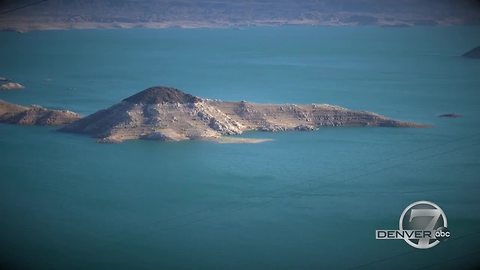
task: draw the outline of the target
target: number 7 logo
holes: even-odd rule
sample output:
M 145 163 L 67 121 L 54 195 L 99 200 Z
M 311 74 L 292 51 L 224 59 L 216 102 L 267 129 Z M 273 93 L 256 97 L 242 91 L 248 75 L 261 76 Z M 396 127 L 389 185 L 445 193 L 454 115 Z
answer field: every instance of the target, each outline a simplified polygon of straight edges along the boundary
M 401 230 L 424 231 L 423 238 L 415 239 L 410 239 L 406 238 L 405 241 L 411 246 L 422 249 L 430 248 L 438 244 L 440 241 L 434 238 L 435 236 L 435 230 L 442 228 L 447 228 L 447 219 L 445 214 L 439 206 L 429 201 L 418 201 L 408 206 L 403 212 L 400 218 L 399 225 L 399 229 Z

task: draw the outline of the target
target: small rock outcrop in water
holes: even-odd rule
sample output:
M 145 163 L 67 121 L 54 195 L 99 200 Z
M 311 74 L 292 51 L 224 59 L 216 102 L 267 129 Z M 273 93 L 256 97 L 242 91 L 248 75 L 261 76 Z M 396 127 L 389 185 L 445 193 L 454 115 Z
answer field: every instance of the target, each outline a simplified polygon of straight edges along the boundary
M 79 115 L 73 112 L 65 110 L 56 110 L 48 109 L 38 106 L 34 105 L 28 107 L 10 103 L 0 100 L 0 123 L 16 124 L 25 125 L 63 125 L 68 124 L 80 119 Z
M 6 78 L 2 77 L 0 77 L 0 90 L 14 90 L 26 88 L 24 86 L 19 83 L 15 82 L 12 81 Z
M 463 53 L 463 57 L 472 58 L 480 58 L 480 46 L 477 47 L 472 49 L 464 54 Z
M 439 117 L 444 118 L 458 118 L 462 117 L 462 115 L 455 113 L 445 113 L 447 114 L 443 114 L 439 115 Z
M 60 131 L 88 134 L 97 138 L 102 142 L 118 142 L 134 139 L 151 139 L 169 141 L 175 141 L 201 139 L 215 139 L 225 135 L 233 135 L 255 130 L 264 131 L 312 130 L 322 127 L 349 126 L 417 127 L 422 127 L 414 123 L 396 121 L 374 113 L 349 110 L 341 107 L 324 104 L 300 105 L 294 105 L 256 104 L 243 101 L 239 102 L 214 101 L 193 96 L 176 89 L 167 87 L 152 87 L 134 95 L 109 108 L 97 112 L 63 127 Z

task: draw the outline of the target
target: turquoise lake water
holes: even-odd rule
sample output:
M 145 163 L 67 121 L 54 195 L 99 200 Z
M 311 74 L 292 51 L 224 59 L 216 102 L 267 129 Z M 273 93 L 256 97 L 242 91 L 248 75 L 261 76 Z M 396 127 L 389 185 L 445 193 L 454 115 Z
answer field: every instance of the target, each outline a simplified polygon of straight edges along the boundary
M 7 269 L 470 269 L 480 266 L 480 61 L 458 57 L 480 43 L 480 27 L 423 27 L 401 28 L 359 27 L 267 27 L 240 29 L 98 30 L 34 32 L 23 34 L 0 32 L 0 74 L 26 85 L 26 90 L 0 92 L 0 98 L 12 102 L 70 109 L 85 115 L 109 106 L 130 95 L 153 85 L 169 85 L 202 97 L 275 103 L 331 103 L 355 109 L 374 111 L 394 118 L 434 125 L 426 129 L 365 128 L 326 128 L 315 132 L 249 133 L 246 137 L 275 139 L 263 144 L 219 144 L 208 142 L 163 143 L 152 141 L 138 141 L 119 144 L 99 144 L 89 137 L 55 132 L 55 128 L 0 125 L 0 268 Z M 430 200 L 440 205 L 447 215 L 452 238 L 428 250 L 414 249 L 402 241 L 375 241 L 375 229 L 397 229 L 400 214 L 407 205 L 417 200 Z M 439 113 L 462 113 L 462 118 L 450 119 L 438 118 Z

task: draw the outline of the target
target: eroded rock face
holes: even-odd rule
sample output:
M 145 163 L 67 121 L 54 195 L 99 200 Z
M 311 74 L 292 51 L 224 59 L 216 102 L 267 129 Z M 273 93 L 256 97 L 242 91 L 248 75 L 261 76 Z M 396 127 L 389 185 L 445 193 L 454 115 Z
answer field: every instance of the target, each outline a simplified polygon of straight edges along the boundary
M 73 112 L 65 110 L 55 110 L 49 109 L 34 105 L 30 106 L 23 106 L 6 102 L 0 99 L 0 123 L 16 124 L 25 125 L 63 125 L 68 124 L 80 119 L 79 115 Z
M 136 94 L 107 109 L 99 111 L 64 127 L 61 131 L 88 134 L 97 138 L 102 142 L 119 142 L 132 139 L 151 139 L 169 141 L 194 140 L 201 139 L 214 139 L 226 135 L 234 135 L 253 130 L 266 131 L 307 130 L 314 130 L 320 127 L 349 126 L 419 127 L 422 126 L 412 123 L 396 121 L 374 113 L 349 110 L 341 107 L 326 104 L 296 105 L 256 104 L 243 101 L 239 102 L 226 102 L 199 98 L 170 87 L 152 87 Z

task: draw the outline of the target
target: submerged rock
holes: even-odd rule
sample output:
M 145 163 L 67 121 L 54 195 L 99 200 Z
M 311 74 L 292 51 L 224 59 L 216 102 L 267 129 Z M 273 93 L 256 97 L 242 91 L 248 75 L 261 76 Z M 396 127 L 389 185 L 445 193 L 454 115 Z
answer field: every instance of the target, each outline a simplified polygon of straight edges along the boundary
M 462 115 L 454 113 L 445 113 L 447 114 L 443 114 L 439 115 L 439 117 L 444 118 L 458 118 L 462 117 Z
M 257 104 L 244 101 L 236 102 L 229 102 L 199 98 L 170 87 L 151 87 L 123 100 L 119 103 L 78 120 L 62 128 L 60 131 L 87 134 L 98 139 L 102 142 L 118 142 L 134 139 L 144 139 L 168 141 L 195 140 L 201 139 L 205 140 L 216 139 L 222 136 L 241 134 L 246 131 L 261 131 L 314 130 L 320 127 L 351 126 L 413 127 L 424 127 L 418 124 L 393 120 L 375 113 L 351 110 L 337 106 L 325 104 L 298 105 L 280 104 Z
M 474 48 L 462 55 L 463 57 L 472 58 L 480 58 L 480 46 L 477 46 L 479 47 Z

